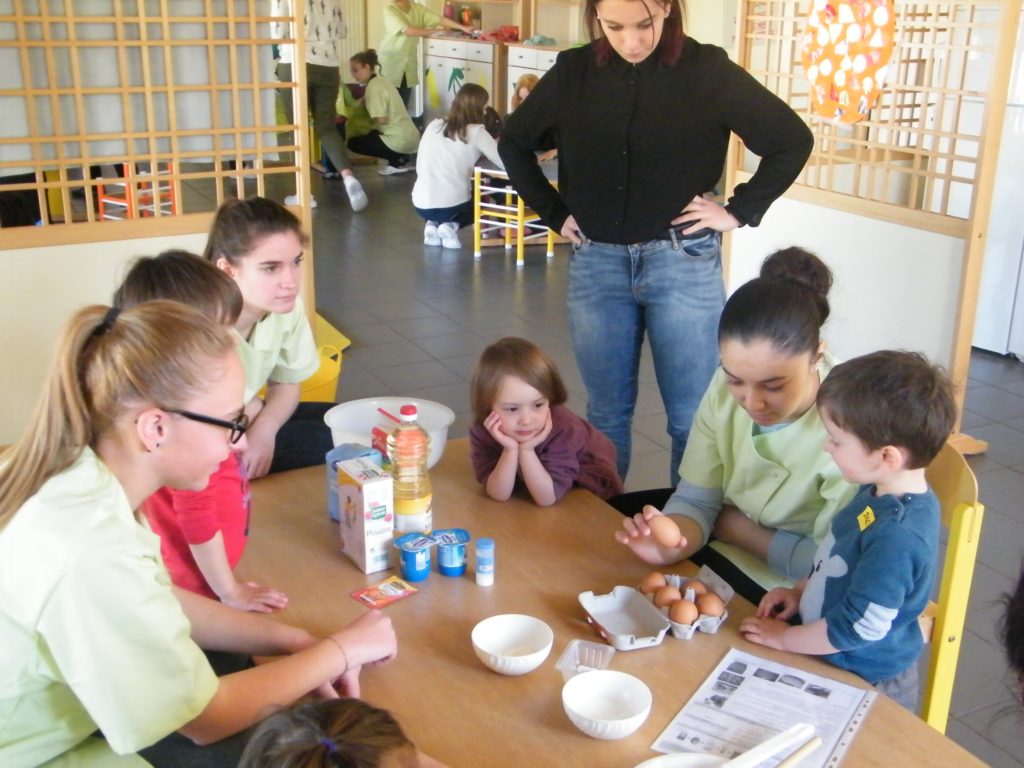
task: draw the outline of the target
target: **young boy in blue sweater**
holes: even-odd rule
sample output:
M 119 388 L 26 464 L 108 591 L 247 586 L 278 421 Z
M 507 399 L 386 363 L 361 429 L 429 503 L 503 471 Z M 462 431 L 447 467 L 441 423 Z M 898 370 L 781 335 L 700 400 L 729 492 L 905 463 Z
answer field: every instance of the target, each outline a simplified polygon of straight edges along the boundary
M 772 589 L 761 601 L 756 616 L 742 621 L 741 630 L 748 640 L 782 650 L 825 656 L 825 661 L 854 672 L 913 712 L 918 708 L 917 659 L 924 643 L 917 619 L 928 603 L 936 567 L 940 519 L 939 502 L 926 483 L 925 468 L 941 449 L 956 421 L 956 408 L 948 378 L 920 354 L 882 350 L 836 366 L 822 383 L 816 400 L 828 437 L 825 447 L 846 479 L 861 486 L 855 498 L 836 515 L 816 554 L 811 575 L 793 587 Z M 798 612 L 802 623 L 795 627 L 786 622 Z

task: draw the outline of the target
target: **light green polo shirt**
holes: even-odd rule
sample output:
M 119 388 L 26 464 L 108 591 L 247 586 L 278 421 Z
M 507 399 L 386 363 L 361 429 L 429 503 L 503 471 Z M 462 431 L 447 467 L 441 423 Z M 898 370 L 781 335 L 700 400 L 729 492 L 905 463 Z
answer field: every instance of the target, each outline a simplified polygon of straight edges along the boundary
M 818 543 L 825 537 L 833 517 L 855 494 L 856 488 L 845 480 L 831 458 L 823 449 L 826 433 L 816 407 L 812 407 L 798 419 L 782 429 L 754 434 L 754 422 L 730 394 L 723 369 L 718 368 L 698 408 L 680 467 L 681 480 L 699 488 L 722 489 L 722 504 L 734 506 L 760 525 L 811 537 Z M 731 545 L 714 542 L 712 546 L 764 587 L 789 586 L 793 582 L 777 573 L 764 562 Z M 817 369 L 822 379 L 836 362 L 826 355 Z
M 161 560 L 159 538 L 136 519 L 119 482 L 93 451 L 87 448 L 70 467 L 46 482 L 0 532 L 0 766 L 27 766 L 48 763 L 65 766 L 131 766 L 147 764 L 139 757 L 116 759 L 113 752 L 128 756 L 175 731 L 198 716 L 216 693 L 218 680 L 201 650 L 190 638 L 190 625 L 172 591 L 169 576 Z M 92 736 L 100 728 L 106 741 Z
M 375 125 L 376 130 L 380 131 L 383 143 L 396 153 L 411 154 L 417 151 L 420 135 L 407 110 L 395 86 L 384 77 L 375 76 L 367 83 L 364 100 L 365 106 L 371 118 L 387 117 L 387 122 L 383 125 Z
M 405 34 L 403 30 L 407 27 L 430 29 L 441 24 L 441 16 L 429 10 L 423 4 L 413 3 L 408 13 L 394 3 L 389 3 L 384 10 L 384 36 L 377 50 L 383 76 L 397 86 L 401 85 L 403 74 L 409 87 L 417 85 L 420 80 L 420 74 L 417 68 L 417 48 L 421 42 L 422 38 Z
M 245 387 L 244 402 L 248 403 L 267 382 L 286 383 L 300 383 L 311 376 L 318 370 L 320 362 L 316 345 L 301 299 L 297 299 L 292 311 L 285 313 L 270 313 L 255 325 L 247 341 L 238 334 L 238 350 L 245 372 Z

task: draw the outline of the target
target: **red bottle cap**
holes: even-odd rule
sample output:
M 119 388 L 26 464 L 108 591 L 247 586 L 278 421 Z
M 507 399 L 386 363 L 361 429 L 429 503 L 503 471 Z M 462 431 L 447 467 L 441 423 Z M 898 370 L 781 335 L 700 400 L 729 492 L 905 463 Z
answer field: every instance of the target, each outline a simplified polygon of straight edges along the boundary
M 412 404 L 407 404 L 400 407 L 400 414 L 403 416 L 410 416 L 415 417 L 418 413 L 416 405 Z

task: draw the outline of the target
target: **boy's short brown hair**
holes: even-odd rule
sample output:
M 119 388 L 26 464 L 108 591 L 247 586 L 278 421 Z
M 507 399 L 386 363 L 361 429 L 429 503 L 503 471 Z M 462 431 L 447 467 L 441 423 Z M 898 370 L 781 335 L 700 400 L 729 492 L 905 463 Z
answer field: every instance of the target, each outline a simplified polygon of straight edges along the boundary
M 892 444 L 908 453 L 908 469 L 926 467 L 940 451 L 956 422 L 957 410 L 951 383 L 944 371 L 920 354 L 906 351 L 879 351 L 852 359 L 833 368 L 821 385 L 817 397 L 818 407 L 826 410 L 829 417 L 840 428 L 854 435 L 871 451 Z

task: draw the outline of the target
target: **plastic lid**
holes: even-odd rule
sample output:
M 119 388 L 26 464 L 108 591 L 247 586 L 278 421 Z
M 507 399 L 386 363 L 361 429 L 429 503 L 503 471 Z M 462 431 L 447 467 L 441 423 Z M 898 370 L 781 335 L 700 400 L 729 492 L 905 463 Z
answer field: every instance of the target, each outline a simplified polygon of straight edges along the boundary
M 418 412 L 415 404 L 407 404 L 400 407 L 400 414 L 403 421 L 410 421 L 416 419 Z
M 476 549 L 481 550 L 494 549 L 495 543 L 493 538 L 478 538 L 476 542 Z

